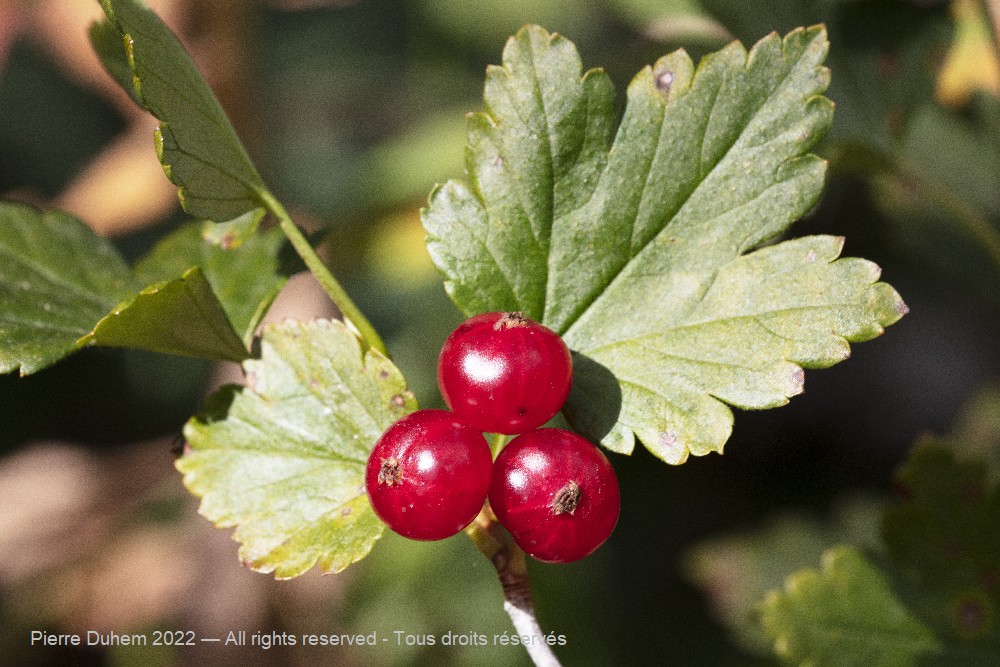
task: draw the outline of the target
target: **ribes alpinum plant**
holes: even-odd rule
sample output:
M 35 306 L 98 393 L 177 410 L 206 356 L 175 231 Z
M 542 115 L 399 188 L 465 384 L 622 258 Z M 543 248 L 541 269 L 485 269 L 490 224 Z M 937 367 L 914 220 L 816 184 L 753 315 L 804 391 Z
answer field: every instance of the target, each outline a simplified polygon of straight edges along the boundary
M 817 204 L 827 163 L 809 152 L 830 128 L 834 105 L 825 97 L 827 38 L 821 25 L 768 36 L 748 50 L 737 41 L 695 63 L 681 49 L 642 69 L 629 84 L 620 120 L 610 77 L 600 69 L 584 70 L 573 42 L 530 25 L 508 40 L 501 63 L 486 72 L 483 111 L 469 115 L 465 176 L 436 187 L 422 213 L 429 253 L 443 277 L 445 290 L 468 320 L 445 343 L 439 362 L 439 386 L 450 411 L 421 410 L 381 339 L 261 177 L 219 105 L 183 48 L 156 15 L 134 0 L 100 0 L 108 20 L 92 27 L 91 40 L 110 74 L 159 121 L 154 148 L 193 222 L 170 235 L 133 266 L 73 216 L 11 203 L 0 205 L 0 372 L 33 373 L 88 345 L 127 347 L 242 363 L 246 384 L 221 388 L 187 424 L 178 468 L 206 518 L 233 533 L 245 566 L 284 579 L 310 571 L 338 572 L 371 553 L 386 526 L 413 539 L 441 539 L 463 530 L 499 570 L 507 610 L 521 635 L 544 637 L 534 617 L 525 552 L 544 562 L 567 562 L 585 557 L 610 537 L 621 512 L 614 460 L 641 445 L 668 465 L 722 451 L 733 427 L 733 410 L 779 407 L 803 390 L 804 368 L 825 368 L 848 358 L 850 343 L 872 339 L 907 312 L 903 301 L 869 260 L 839 257 L 844 239 L 825 235 L 785 238 L 789 226 Z M 262 317 L 292 270 L 280 251 L 288 242 L 342 314 L 342 320 L 290 321 L 258 328 Z M 550 647 L 543 640 L 524 642 L 538 664 L 555 664 Z M 560 410 L 565 422 L 544 428 Z

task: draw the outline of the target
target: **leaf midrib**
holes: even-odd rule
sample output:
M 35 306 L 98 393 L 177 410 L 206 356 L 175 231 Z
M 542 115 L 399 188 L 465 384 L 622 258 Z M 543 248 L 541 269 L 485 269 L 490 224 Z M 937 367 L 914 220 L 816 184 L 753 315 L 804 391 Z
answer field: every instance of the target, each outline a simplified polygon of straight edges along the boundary
M 706 319 L 690 322 L 685 322 L 681 325 L 628 337 L 594 347 L 580 350 L 589 354 L 593 354 L 621 347 L 637 345 L 643 346 L 642 340 L 688 329 L 696 329 L 705 325 L 730 322 L 737 322 L 741 320 L 753 320 L 770 331 L 769 327 L 760 322 L 759 318 L 767 316 L 807 311 L 857 307 L 858 303 L 840 302 L 821 304 L 796 306 L 713 319 Z M 795 341 L 796 339 L 775 334 L 784 339 Z
M 321 462 L 325 464 L 338 463 L 347 463 L 363 467 L 367 462 L 351 457 L 331 448 L 321 449 L 310 448 L 301 452 L 297 451 L 293 452 L 282 449 L 263 449 L 251 446 L 237 445 L 229 442 L 213 446 L 200 445 L 198 450 L 206 453 L 213 450 L 230 451 L 242 451 L 251 455 Z M 241 424 L 259 435 L 258 443 L 267 443 L 273 435 L 273 431 L 259 425 L 247 418 L 230 416 L 236 423 Z M 308 433 L 296 428 L 290 428 L 286 431 L 299 435 L 301 441 L 323 444 Z M 274 419 L 275 424 L 281 426 L 289 426 L 285 422 Z M 258 398 L 266 402 L 266 398 L 257 394 Z M 207 437 L 205 442 L 211 442 L 211 438 Z M 212 424 L 204 424 L 207 429 Z
M 119 296 L 104 292 L 99 292 L 89 289 L 87 285 L 73 282 L 67 277 L 54 273 L 51 267 L 32 262 L 27 258 L 22 257 L 6 246 L 0 245 L 0 256 L 3 256 L 13 263 L 23 267 L 46 280 L 50 284 L 64 288 L 99 308 L 102 313 L 112 308 L 118 302 Z
M 726 162 L 735 147 L 744 136 L 745 129 L 754 123 L 764 108 L 768 106 L 776 95 L 787 83 L 789 79 L 799 69 L 794 65 L 787 69 L 783 77 L 771 90 L 767 97 L 755 108 L 753 113 L 744 125 L 742 131 L 736 134 L 721 156 L 687 193 L 681 196 L 682 202 L 656 232 L 632 254 L 617 270 L 605 288 L 586 300 L 582 300 L 575 312 L 567 320 L 563 326 L 564 336 L 571 335 L 573 328 L 583 315 L 602 299 L 611 290 L 607 289 L 622 276 L 633 262 L 661 235 L 665 232 L 690 203 L 692 199 L 721 165 Z M 650 171 L 662 146 L 663 123 L 670 105 L 677 103 L 678 97 L 665 103 L 658 124 L 657 148 L 647 167 L 644 182 L 648 182 Z M 724 69 L 718 90 L 722 89 L 730 74 L 729 69 Z M 698 82 L 698 73 L 684 93 L 688 95 Z M 706 118 L 710 118 L 718 101 L 718 91 L 713 99 L 713 106 Z M 600 187 L 597 187 L 589 196 L 585 206 L 593 199 Z M 632 237 L 634 238 L 637 218 L 633 217 L 632 222 Z M 708 120 L 702 130 L 702 145 L 706 136 Z M 786 59 L 784 42 L 782 42 L 782 65 Z M 744 70 L 750 59 L 750 53 L 746 54 L 743 66 Z M 782 162 L 784 164 L 800 156 L 795 155 Z M 803 50 L 803 58 L 811 51 L 808 47 Z M 699 159 L 699 176 L 702 163 Z M 771 184 L 765 192 L 775 185 Z M 703 298 L 707 293 L 707 289 L 703 294 Z
M 297 395 L 305 397 L 310 397 L 323 406 L 336 410 L 344 411 L 344 404 L 331 405 L 328 397 L 320 393 L 318 386 L 314 387 L 311 381 L 312 376 L 298 365 L 286 362 L 298 381 L 298 386 L 310 388 L 305 392 Z M 334 369 L 338 383 L 347 393 L 357 408 L 369 418 L 371 430 L 375 432 L 381 432 L 380 419 L 358 394 L 350 383 L 346 381 L 342 371 L 339 367 Z M 364 357 L 361 357 L 360 364 L 362 374 L 366 365 Z M 296 394 L 284 394 L 280 399 L 285 400 L 296 395 Z M 358 435 L 364 435 L 359 428 Z M 267 400 L 263 395 L 258 394 L 263 399 Z M 350 458 L 349 460 L 356 461 L 357 459 Z M 362 355 L 359 349 L 358 354 Z
M 535 64 L 535 52 L 534 45 L 529 38 L 531 49 L 531 56 L 529 60 L 532 73 L 533 93 L 541 110 L 545 125 L 545 143 L 548 178 L 551 185 L 547 192 L 547 210 L 545 214 L 549 223 L 547 227 L 543 225 L 543 232 L 549 232 L 540 239 L 536 236 L 536 240 L 544 249 L 544 253 L 547 258 L 551 253 L 551 230 L 555 220 L 554 215 L 554 206 L 556 196 L 555 187 L 555 181 L 556 177 L 552 146 L 552 140 L 553 132 L 550 121 L 550 115 L 546 103 L 545 96 L 542 91 Z M 547 296 L 547 289 L 542 289 L 538 313 L 544 313 Z M 547 261 L 544 268 L 545 273 L 542 284 L 547 285 L 549 281 L 549 266 Z M 552 48 L 553 37 L 549 36 L 546 42 L 546 48 Z M 529 217 L 529 231 L 535 236 L 534 228 Z M 580 84 L 582 86 L 582 77 Z

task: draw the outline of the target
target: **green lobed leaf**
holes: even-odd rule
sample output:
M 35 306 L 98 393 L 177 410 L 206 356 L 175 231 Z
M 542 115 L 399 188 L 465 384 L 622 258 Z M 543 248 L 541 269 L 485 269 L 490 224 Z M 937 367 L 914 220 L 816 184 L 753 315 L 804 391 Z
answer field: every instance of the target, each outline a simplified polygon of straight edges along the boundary
M 20 369 L 22 375 L 33 373 L 56 362 L 78 348 L 77 340 L 86 334 L 97 321 L 138 286 L 132 273 L 112 244 L 95 234 L 81 221 L 59 211 L 42 212 L 26 206 L 0 201 L 0 374 Z
M 758 530 L 712 539 L 697 545 L 686 554 L 684 564 L 687 577 L 704 592 L 716 617 L 725 625 L 744 649 L 757 654 L 773 655 L 773 640 L 767 636 L 761 623 L 759 605 L 769 591 L 780 587 L 788 576 L 799 569 L 814 565 L 826 550 L 840 543 L 848 543 L 866 548 L 876 548 L 881 545 L 877 528 L 885 503 L 864 497 L 854 497 L 840 505 L 830 520 L 823 522 L 792 514 L 783 514 L 768 521 L 767 525 Z
M 931 631 L 911 615 L 892 590 L 884 575 L 853 547 L 837 547 L 825 552 L 821 571 L 803 570 L 789 577 L 784 590 L 770 593 L 762 606 L 764 628 L 774 640 L 777 655 L 790 664 L 837 666 L 903 667 L 916 664 L 919 657 L 936 652 L 939 647 Z
M 105 316 L 84 336 L 78 341 L 78 345 L 92 344 L 115 347 L 136 348 L 165 353 L 234 361 L 241 361 L 249 356 L 247 348 L 236 333 L 216 295 L 201 269 L 194 266 L 177 279 L 151 285 L 141 290 L 136 296 L 121 303 Z
M 184 209 L 193 216 L 218 222 L 229 221 L 261 207 L 268 191 L 231 124 L 211 90 L 176 37 L 157 15 L 134 0 L 100 0 L 110 23 L 122 35 L 129 64 L 134 75 L 132 90 L 148 111 L 161 121 L 156 133 L 157 152 L 168 178 L 180 188 L 179 192 Z M 105 54 L 105 49 L 97 48 L 107 68 L 114 74 L 119 71 L 115 59 Z M 100 36 L 107 29 L 95 29 L 94 33 Z M 119 72 L 116 79 L 123 83 Z
M 859 610 L 871 610 L 854 629 L 862 633 L 875 623 L 884 628 L 897 623 L 899 608 L 933 634 L 934 654 L 895 656 L 893 664 L 958 667 L 1000 664 L 1000 587 L 1000 477 L 996 461 L 1000 460 L 1000 389 L 988 386 L 971 400 L 948 438 L 922 437 L 896 476 L 900 500 L 885 507 L 865 502 L 842 506 L 833 525 L 822 526 L 784 517 L 755 534 L 736 535 L 703 543 L 689 553 L 686 563 L 689 576 L 705 591 L 718 618 L 729 627 L 747 650 L 759 652 L 768 633 L 789 661 L 805 664 L 867 664 L 876 644 L 854 641 L 838 628 L 839 618 L 827 618 L 808 611 L 810 599 L 836 613 L 838 596 L 824 590 L 822 580 L 834 577 L 808 570 L 789 579 L 788 586 L 806 591 L 805 580 L 813 593 L 771 592 L 762 615 L 760 604 L 768 588 L 776 588 L 792 569 L 817 560 L 819 550 L 840 542 L 839 550 L 864 550 L 878 567 L 868 566 L 896 601 L 880 609 L 859 597 L 853 600 Z
M 488 69 L 484 95 L 487 110 L 468 119 L 467 182 L 451 181 L 433 191 L 423 217 L 430 254 L 443 274 L 449 295 L 466 314 L 492 310 L 519 310 L 559 332 L 575 353 L 574 387 L 564 411 L 572 426 L 616 452 L 631 453 L 636 438 L 664 461 L 675 463 L 724 448 L 734 417 L 725 403 L 745 408 L 774 408 L 802 390 L 804 367 L 827 367 L 848 357 L 848 341 L 870 340 L 907 311 L 892 287 L 878 282 L 879 268 L 863 259 L 838 259 L 842 239 L 813 236 L 756 250 L 813 207 L 822 189 L 825 162 L 807 153 L 831 125 L 832 105 L 822 94 L 830 76 L 822 64 L 828 46 L 821 26 L 763 38 L 749 53 L 737 42 L 703 59 L 697 69 L 684 51 L 676 51 L 639 73 L 630 84 L 624 116 L 611 145 L 613 106 L 611 83 L 599 69 L 584 73 L 571 42 L 529 25 L 507 43 L 502 66 Z
M 204 238 L 207 230 L 214 239 L 214 231 L 226 228 L 229 223 L 205 225 L 187 224 L 158 243 L 151 253 L 139 261 L 135 267 L 136 274 L 145 285 L 171 279 L 183 274 L 191 267 L 198 267 L 238 335 L 244 346 L 249 346 L 253 334 L 263 315 L 287 280 L 290 269 L 282 264 L 281 251 L 285 244 L 285 237 L 278 228 L 245 237 L 239 243 L 237 250 L 212 243 Z
M 388 426 L 417 407 L 397 367 L 373 349 L 362 352 L 358 339 L 339 321 L 320 320 L 306 323 L 292 321 L 264 327 L 260 359 L 243 362 L 248 386 L 225 388 L 210 398 L 203 414 L 190 420 L 184 430 L 191 449 L 176 463 L 188 488 L 202 499 L 200 512 L 221 527 L 237 526 L 233 537 L 240 542 L 240 558 L 251 568 L 287 579 L 301 574 L 318 563 L 322 572 L 338 572 L 366 555 L 384 528 L 370 507 L 364 487 L 364 470 L 371 447 Z
M 0 374 L 20 369 L 22 374 L 34 373 L 87 344 L 138 348 L 173 354 L 237 361 L 247 358 L 251 338 L 262 317 L 294 268 L 282 255 L 285 239 L 277 229 L 247 237 L 238 250 L 229 250 L 202 239 L 202 224 L 188 224 L 161 241 L 133 270 L 127 266 L 112 244 L 93 233 L 84 223 L 62 212 L 42 212 L 23 205 L 0 203 Z

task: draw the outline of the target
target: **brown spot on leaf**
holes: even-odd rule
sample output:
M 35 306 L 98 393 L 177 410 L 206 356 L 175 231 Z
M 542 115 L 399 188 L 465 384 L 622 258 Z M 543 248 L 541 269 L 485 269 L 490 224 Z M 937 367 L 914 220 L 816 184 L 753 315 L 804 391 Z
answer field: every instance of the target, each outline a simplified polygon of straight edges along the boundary
M 675 76 L 673 72 L 669 70 L 664 70 L 655 74 L 655 85 L 658 91 L 664 94 L 669 94 L 670 90 L 675 79 Z
M 987 597 L 978 591 L 974 591 L 960 596 L 952 603 L 952 621 L 955 627 L 962 636 L 969 638 L 984 636 L 991 628 L 993 612 L 992 606 Z
M 802 367 L 796 367 L 792 374 L 792 385 L 795 389 L 795 394 L 802 393 L 804 390 L 805 373 Z
M 237 234 L 231 232 L 222 236 L 219 240 L 219 246 L 225 250 L 231 250 L 235 248 L 239 245 Z
M 687 446 L 681 441 L 676 433 L 670 432 L 664 432 L 659 435 L 657 442 L 660 456 L 669 463 L 674 465 L 682 463 L 687 459 L 688 455 Z

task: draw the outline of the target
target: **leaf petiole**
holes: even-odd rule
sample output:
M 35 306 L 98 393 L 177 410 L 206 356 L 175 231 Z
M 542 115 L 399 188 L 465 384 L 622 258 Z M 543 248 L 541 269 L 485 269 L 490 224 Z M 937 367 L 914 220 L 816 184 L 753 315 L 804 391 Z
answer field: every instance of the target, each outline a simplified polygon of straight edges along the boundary
M 278 220 L 280 227 L 298 254 L 337 307 L 349 329 L 358 336 L 365 345 L 387 356 L 386 347 L 375 329 L 352 300 L 315 251 L 310 243 L 293 221 L 284 207 L 269 191 L 258 192 L 264 205 Z

